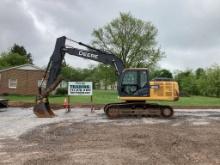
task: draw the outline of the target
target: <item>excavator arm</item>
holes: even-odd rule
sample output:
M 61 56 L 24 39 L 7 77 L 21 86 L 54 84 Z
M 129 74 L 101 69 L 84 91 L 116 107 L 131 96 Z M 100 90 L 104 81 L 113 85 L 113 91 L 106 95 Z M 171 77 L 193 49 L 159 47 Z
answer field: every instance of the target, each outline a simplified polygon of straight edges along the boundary
M 72 55 L 91 60 L 103 63 L 115 67 L 118 76 L 122 75 L 121 74 L 124 69 L 124 65 L 120 58 L 119 58 L 115 55 L 111 53 L 105 52 L 101 50 L 92 47 L 83 43 L 79 42 L 77 42 L 64 36 L 63 36 L 59 38 L 57 38 L 54 51 L 50 59 L 43 78 L 43 79 L 42 83 L 46 78 L 48 76 L 47 84 L 46 85 L 46 89 L 42 89 L 42 84 L 39 88 L 39 93 L 36 99 L 36 104 L 34 107 L 34 113 L 39 117 L 53 117 L 54 115 L 53 111 L 51 109 L 49 104 L 48 97 L 49 93 L 55 89 L 59 84 L 62 80 L 60 73 L 65 54 L 68 53 L 66 54 Z M 66 40 L 68 40 L 76 43 L 87 48 L 88 49 L 80 49 L 66 46 Z
M 49 75 L 47 83 L 47 88 L 52 85 L 57 78 L 60 73 L 61 67 L 62 69 L 62 64 L 65 54 L 65 53 L 83 58 L 88 59 L 95 61 L 100 62 L 104 64 L 111 65 L 114 67 L 115 67 L 117 73 L 119 76 L 122 72 L 124 68 L 124 65 L 120 58 L 119 59 L 116 55 L 109 53 L 103 51 L 92 47 L 83 43 L 74 41 L 63 36 L 57 39 L 55 48 L 53 53 L 50 59 L 49 66 Z M 74 42 L 78 44 L 87 48 L 89 49 L 87 50 L 86 50 L 70 47 L 66 47 L 65 45 L 65 41 L 68 40 L 69 40 Z

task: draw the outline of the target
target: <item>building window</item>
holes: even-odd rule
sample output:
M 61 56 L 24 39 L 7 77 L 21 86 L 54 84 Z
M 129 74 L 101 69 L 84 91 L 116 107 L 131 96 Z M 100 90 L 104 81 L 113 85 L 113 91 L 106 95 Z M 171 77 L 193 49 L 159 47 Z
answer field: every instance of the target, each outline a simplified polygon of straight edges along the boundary
M 15 88 L 13 89 L 17 88 L 17 79 L 9 79 L 8 84 L 9 89 L 10 88 Z

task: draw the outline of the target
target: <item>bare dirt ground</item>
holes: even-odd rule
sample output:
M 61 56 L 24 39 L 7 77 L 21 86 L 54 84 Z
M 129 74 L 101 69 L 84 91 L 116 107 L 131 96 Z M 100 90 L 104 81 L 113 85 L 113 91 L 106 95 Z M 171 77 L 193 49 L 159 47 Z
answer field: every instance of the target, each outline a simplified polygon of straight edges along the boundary
M 123 165 L 148 164 L 220 164 L 220 110 L 175 110 L 175 115 L 172 119 L 149 118 L 135 118 L 111 120 L 107 119 L 102 110 L 92 113 L 87 109 L 75 109 L 71 112 L 67 114 L 64 110 L 56 111 L 58 117 L 51 119 L 40 119 L 35 117 L 29 109 L 18 109 L 14 108 L 0 113 L 0 164 L 22 164 L 26 165 L 31 164 L 45 164 L 58 165 L 59 164 L 100 165 L 104 164 L 109 165 L 125 164 Z

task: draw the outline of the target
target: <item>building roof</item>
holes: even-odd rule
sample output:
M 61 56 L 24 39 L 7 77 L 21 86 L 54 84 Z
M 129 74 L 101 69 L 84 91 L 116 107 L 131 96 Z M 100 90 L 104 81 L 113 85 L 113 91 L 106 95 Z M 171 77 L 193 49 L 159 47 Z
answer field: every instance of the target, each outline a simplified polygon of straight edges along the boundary
M 3 69 L 0 70 L 0 72 L 2 72 L 14 69 L 23 70 L 38 70 L 43 71 L 45 70 L 35 65 L 31 64 L 24 64 L 22 65 L 16 66 Z

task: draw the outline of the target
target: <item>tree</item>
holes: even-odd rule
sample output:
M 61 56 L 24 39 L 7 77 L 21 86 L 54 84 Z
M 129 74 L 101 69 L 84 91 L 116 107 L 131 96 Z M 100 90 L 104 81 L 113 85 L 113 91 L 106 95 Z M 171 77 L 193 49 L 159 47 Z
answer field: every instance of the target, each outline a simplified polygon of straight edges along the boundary
M 195 72 L 196 76 L 197 79 L 204 75 L 205 74 L 205 70 L 202 68 L 197 68 Z
M 87 69 L 74 68 L 68 65 L 67 65 L 61 69 L 61 74 L 64 80 L 69 81 L 92 81 L 95 89 L 96 88 L 99 86 L 99 85 L 101 78 L 98 71 L 97 67 L 91 66 Z
M 72 81 L 83 81 L 84 77 L 83 78 L 81 69 L 76 69 L 68 65 L 64 67 L 61 69 L 61 74 L 65 80 Z
M 213 66 L 207 69 L 207 74 L 205 78 L 206 82 L 206 85 L 208 86 L 205 87 L 206 93 L 208 96 L 213 96 L 220 97 L 220 66 L 216 65 Z M 203 90 L 205 89 L 200 89 Z
M 175 77 L 179 84 L 181 93 L 183 94 L 190 95 L 196 95 L 220 97 L 220 66 L 216 65 L 214 65 L 211 67 L 206 69 L 200 68 L 196 69 L 195 72 L 194 72 L 190 70 L 186 71 L 182 71 L 178 73 L 177 74 Z
M 192 71 L 193 70 L 188 70 L 186 71 L 182 71 L 176 74 L 175 78 L 178 82 L 180 89 L 181 96 L 182 95 L 194 95 L 198 93 L 198 90 L 196 82 L 195 76 Z
M 94 38 L 91 43 L 96 47 L 103 50 L 114 53 L 116 55 L 123 61 L 126 67 L 147 67 L 149 68 L 155 66 L 159 60 L 163 57 L 164 52 L 161 52 L 160 48 L 156 47 L 157 44 L 156 39 L 157 33 L 158 31 L 152 23 L 141 20 L 134 17 L 129 13 L 120 13 L 119 17 L 111 21 L 110 23 L 103 27 L 98 29 L 95 29 L 92 34 Z
M 169 78 L 173 78 L 173 76 L 171 72 L 169 70 L 165 69 L 160 69 L 162 70 L 157 70 L 151 73 L 153 74 L 151 74 L 152 76 L 150 77 L 154 78 L 158 77 Z
M 103 82 L 104 86 L 104 89 L 107 90 L 107 86 L 109 85 L 113 85 L 116 81 L 117 80 L 115 70 L 112 66 L 107 66 L 103 64 L 99 64 L 95 69 L 95 71 L 93 75 L 95 76 L 95 78 L 100 82 L 98 83 Z
M 12 48 L 11 47 L 10 51 L 1 53 L 0 56 L 0 68 L 2 68 L 14 66 L 30 63 L 31 65 L 33 62 L 32 58 L 31 53 L 27 53 L 27 52 L 23 46 L 20 46 L 16 44 L 14 44 Z
M 24 64 L 28 62 L 26 58 L 25 57 L 20 55 L 21 54 L 15 53 L 10 52 L 8 53 L 2 53 L 0 57 L 0 67 L 1 69 L 7 67 L 15 66 Z
M 33 61 L 31 53 L 27 53 L 26 49 L 22 46 L 20 46 L 16 44 L 14 44 L 12 48 L 10 50 L 11 53 L 16 53 L 26 58 L 27 59 L 27 63 L 33 64 Z

